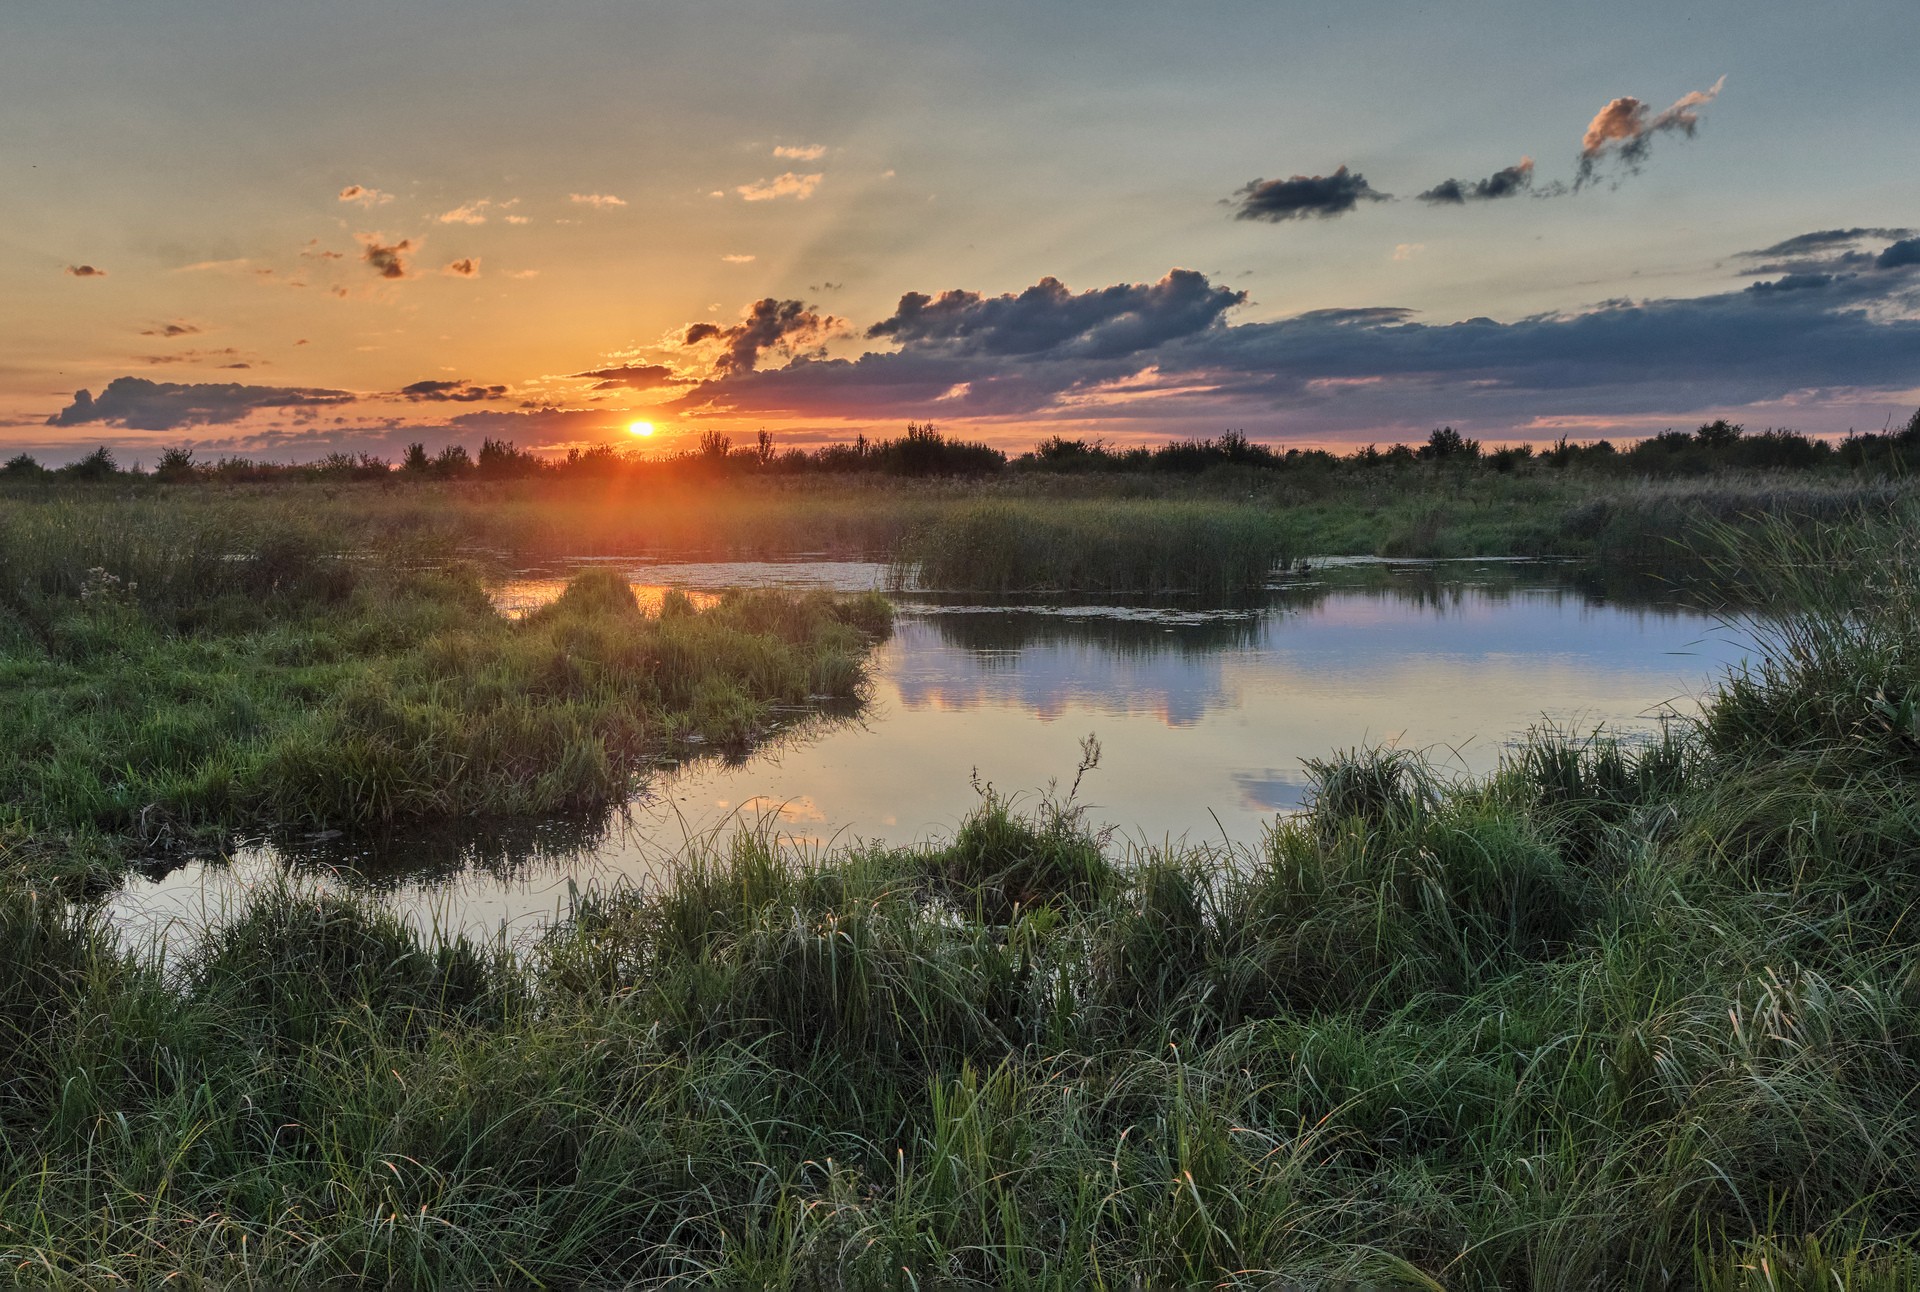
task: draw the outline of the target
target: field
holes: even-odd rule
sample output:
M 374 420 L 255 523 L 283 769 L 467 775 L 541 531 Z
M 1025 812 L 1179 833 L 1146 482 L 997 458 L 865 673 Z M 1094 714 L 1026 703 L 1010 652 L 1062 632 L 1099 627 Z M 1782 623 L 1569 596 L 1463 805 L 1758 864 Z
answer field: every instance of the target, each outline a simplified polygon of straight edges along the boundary
M 1906 485 L 1835 477 L 1723 476 L 1682 484 L 1432 472 L 1315 498 L 1091 483 L 738 488 L 692 497 L 572 494 L 551 486 L 110 488 L 112 509 L 77 485 L 11 501 L 0 515 L 9 824 L 0 901 L 0 1276 L 22 1286 L 1241 1286 L 1906 1288 L 1918 1281 L 1920 1013 L 1909 929 L 1920 853 L 1920 558 Z M 695 842 L 668 886 L 587 896 L 529 952 L 421 935 L 372 904 L 278 886 L 170 962 L 120 949 L 72 877 L 102 874 L 166 830 L 185 843 L 239 824 L 345 825 L 606 802 L 684 735 L 745 742 L 778 704 L 859 691 L 863 647 L 887 629 L 884 602 L 752 595 L 643 613 L 617 578 L 583 576 L 552 610 L 512 623 L 486 605 L 487 570 L 551 556 L 692 548 L 739 554 L 828 549 L 898 560 L 901 577 L 995 589 L 1231 589 L 1277 561 L 1344 550 L 1667 556 L 1779 611 L 1762 659 L 1721 683 L 1698 721 L 1651 745 L 1536 731 L 1486 780 L 1449 782 L 1407 753 L 1358 749 L 1314 764 L 1314 804 L 1250 849 L 1115 850 L 1072 799 L 986 796 L 947 842 L 801 853 L 762 833 Z

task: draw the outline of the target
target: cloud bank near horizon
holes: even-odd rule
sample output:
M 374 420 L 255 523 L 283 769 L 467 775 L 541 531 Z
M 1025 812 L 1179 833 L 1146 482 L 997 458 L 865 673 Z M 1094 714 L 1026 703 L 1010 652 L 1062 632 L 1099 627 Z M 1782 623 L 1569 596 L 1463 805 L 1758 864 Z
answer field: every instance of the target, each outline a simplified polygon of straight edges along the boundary
M 1278 319 L 1236 321 L 1247 295 L 1192 269 L 1174 269 L 1155 282 L 1113 284 L 1077 292 L 1053 277 L 999 296 L 965 289 L 903 293 L 891 313 L 858 331 L 800 300 L 762 299 L 745 307 L 733 323 L 697 322 L 682 328 L 656 361 L 583 368 L 565 380 L 589 383 L 574 402 L 615 401 L 598 407 L 522 406 L 429 423 L 378 414 L 386 408 L 503 400 L 512 384 L 474 379 L 423 381 L 384 395 L 314 387 L 161 383 L 119 376 L 97 398 L 84 390 L 46 422 L 55 427 L 94 425 L 146 432 L 239 426 L 275 448 L 356 435 L 384 444 L 428 432 L 515 435 L 526 445 L 547 447 L 610 437 L 632 412 L 621 399 L 638 396 L 653 413 L 693 424 L 755 422 L 816 432 L 924 420 L 1031 431 L 1091 427 L 1144 436 L 1207 434 L 1229 425 L 1336 440 L 1448 422 L 1490 435 L 1568 419 L 1640 418 L 1733 408 L 1900 397 L 1920 389 L 1920 238 L 1904 227 L 1819 229 L 1732 256 L 1738 284 L 1703 296 L 1605 300 L 1583 309 L 1499 321 L 1485 316 L 1434 322 L 1393 306 L 1314 310 Z M 319 409 L 354 404 L 325 425 L 315 425 Z M 864 348 L 832 355 L 830 343 Z M 260 427 L 272 415 L 293 423 Z

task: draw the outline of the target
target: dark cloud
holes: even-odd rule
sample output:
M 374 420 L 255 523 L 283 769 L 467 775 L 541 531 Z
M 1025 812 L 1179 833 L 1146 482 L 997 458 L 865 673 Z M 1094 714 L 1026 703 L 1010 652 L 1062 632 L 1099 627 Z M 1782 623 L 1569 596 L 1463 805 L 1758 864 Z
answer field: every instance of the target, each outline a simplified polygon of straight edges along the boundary
M 1237 206 L 1234 218 L 1275 222 L 1311 217 L 1327 218 L 1353 211 L 1361 201 L 1376 202 L 1390 200 L 1391 195 L 1373 190 L 1363 176 L 1343 165 L 1330 176 L 1295 175 L 1285 180 L 1255 179 L 1236 191 L 1228 203 Z
M 725 327 L 706 322 L 690 325 L 683 334 L 682 343 L 689 348 L 719 343 L 713 364 L 716 374 L 729 375 L 755 371 L 762 354 L 770 351 L 794 356 L 817 349 L 831 336 L 844 328 L 844 320 L 820 313 L 799 300 L 778 300 L 769 296 L 743 309 L 740 323 Z
M 1890 269 L 1916 265 L 1920 265 L 1920 239 L 1911 237 L 1892 244 L 1883 250 L 1875 260 L 1876 267 L 1883 269 Z
M 204 330 L 197 325 L 178 321 L 142 331 L 139 335 L 167 338 L 196 335 Z
M 464 278 L 471 278 L 478 277 L 480 273 L 480 260 L 476 257 L 455 259 L 443 268 L 445 275 Z
M 403 387 L 396 393 L 397 397 L 414 402 L 474 402 L 506 398 L 509 388 L 504 385 L 479 386 L 460 380 L 422 380 Z
M 1216 325 L 1227 310 L 1245 301 L 1246 293 L 1212 285 L 1203 273 L 1177 268 L 1154 284 L 1121 284 L 1076 295 L 1052 276 L 1019 293 L 987 298 L 976 292 L 949 290 L 936 297 L 914 292 L 902 296 L 894 315 L 868 328 L 867 338 L 897 341 L 903 348 L 955 354 L 1024 355 L 1047 353 L 1088 357 L 1128 355 Z
M 1519 163 L 1502 169 L 1485 179 L 1467 182 L 1450 178 L 1419 194 L 1419 200 L 1434 204 L 1460 205 L 1470 201 L 1494 200 L 1518 195 L 1532 187 L 1534 160 L 1524 156 Z
M 673 384 L 684 384 L 688 379 L 680 376 L 672 369 L 663 365 L 636 364 L 597 369 L 571 375 L 573 379 L 592 379 L 597 382 L 591 389 L 600 390 L 622 388 L 645 390 Z
M 362 258 L 381 278 L 393 280 L 409 277 L 408 256 L 417 249 L 418 244 L 412 239 L 402 239 L 389 244 L 378 234 L 360 234 L 356 236 L 362 245 Z
M 1651 113 L 1648 104 L 1629 95 L 1611 100 L 1592 118 L 1583 137 L 1575 189 L 1593 181 L 1603 160 L 1610 156 L 1634 171 L 1647 159 L 1655 135 L 1676 132 L 1692 138 L 1699 123 L 1699 109 L 1714 101 L 1724 85 L 1724 75 L 1705 91 L 1692 91 L 1658 114 Z
M 1813 231 L 1785 239 L 1766 248 L 1736 253 L 1743 259 L 1788 259 L 1828 252 L 1849 247 L 1868 239 L 1889 240 L 1913 237 L 1915 231 L 1907 228 L 1886 228 L 1861 227 Z
M 1823 289 L 1836 281 L 1836 275 L 1823 273 L 1789 273 L 1774 281 L 1755 282 L 1747 287 L 1746 291 L 1759 294 Z
M 48 425 L 65 427 L 93 423 L 110 423 L 137 430 L 166 430 L 191 426 L 234 423 L 261 409 L 298 409 L 350 403 L 356 398 L 351 392 L 316 388 L 273 387 L 220 383 L 196 384 L 162 383 L 124 375 L 111 381 L 97 399 L 84 389 L 76 392 L 72 403 L 47 420 Z
M 916 418 L 1158 422 L 1170 429 L 1222 424 L 1293 425 L 1296 418 L 1342 434 L 1444 420 L 1514 427 L 1537 417 L 1674 413 L 1776 400 L 1810 390 L 1905 391 L 1920 383 L 1920 320 L 1875 305 L 1897 305 L 1920 281 L 1920 273 L 1901 270 L 1782 283 L 1691 298 L 1608 301 L 1580 311 L 1501 321 L 1485 318 L 1428 323 L 1399 308 L 1321 310 L 1272 321 L 1169 329 L 1156 343 L 1144 329 L 1136 345 L 1104 346 L 1087 341 L 1099 333 L 1060 326 L 1052 343 L 1008 344 L 984 323 L 986 303 L 1008 309 L 1022 297 L 980 298 L 970 293 L 923 297 L 874 329 L 876 339 L 900 339 L 900 348 L 847 359 L 802 358 L 781 368 L 722 374 L 687 391 L 672 406 L 694 412 L 882 420 Z M 1138 289 L 1123 285 L 1077 296 L 1043 293 L 1056 307 Z
M 88 264 L 70 265 L 63 270 L 67 275 L 79 278 L 90 278 L 107 276 L 107 271 Z
M 231 358 L 239 353 L 235 347 L 225 347 L 217 350 L 205 351 L 191 349 L 164 354 L 143 356 L 145 362 L 152 365 L 189 364 L 210 362 L 216 359 Z

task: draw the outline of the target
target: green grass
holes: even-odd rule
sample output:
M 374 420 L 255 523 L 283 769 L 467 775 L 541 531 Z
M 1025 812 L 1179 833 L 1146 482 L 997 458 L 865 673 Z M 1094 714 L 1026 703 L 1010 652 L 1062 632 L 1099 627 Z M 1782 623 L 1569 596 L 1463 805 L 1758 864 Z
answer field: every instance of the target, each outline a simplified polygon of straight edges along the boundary
M 574 811 L 623 801 L 651 759 L 696 740 L 718 749 L 746 745 L 766 727 L 774 708 L 860 693 L 868 647 L 891 623 L 884 599 L 732 592 L 702 612 L 680 597 L 647 616 L 621 578 L 603 569 L 578 575 L 556 602 L 516 622 L 495 613 L 473 568 L 343 551 L 296 513 L 274 528 L 242 509 L 138 510 L 119 518 L 109 508 L 63 504 L 6 516 L 0 527 L 0 795 L 10 821 L 43 849 L 62 839 L 76 856 L 166 852 L 239 827 L 357 828 L 458 817 Z
M 1312 764 L 1313 805 L 1253 849 L 1115 853 L 1066 795 L 1014 801 L 991 789 L 948 844 L 799 851 L 761 833 L 697 840 L 662 886 L 589 894 L 527 954 L 417 933 L 375 906 L 286 886 L 266 890 L 169 965 L 116 951 L 99 924 L 14 868 L 0 893 L 0 1019 L 12 1057 L 0 1094 L 0 1276 L 24 1286 L 619 1286 L 982 1287 L 1911 1288 L 1920 1275 L 1911 1236 L 1920 1226 L 1920 1005 L 1911 932 L 1920 877 L 1920 744 L 1908 719 L 1920 690 L 1911 516 L 1864 529 L 1743 535 L 1744 576 L 1783 613 L 1757 661 L 1724 681 L 1697 724 L 1650 745 L 1538 730 L 1486 779 L 1451 782 L 1402 752 L 1357 751 Z M 609 586 L 585 583 L 533 630 L 633 615 Z

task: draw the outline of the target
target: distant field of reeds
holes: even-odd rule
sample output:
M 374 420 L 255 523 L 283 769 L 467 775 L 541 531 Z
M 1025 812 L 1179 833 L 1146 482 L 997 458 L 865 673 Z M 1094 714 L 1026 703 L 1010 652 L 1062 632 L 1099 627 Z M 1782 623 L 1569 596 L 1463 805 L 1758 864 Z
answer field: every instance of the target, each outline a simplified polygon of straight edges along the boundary
M 1896 1289 L 1920 1280 L 1920 999 L 1911 931 L 1920 884 L 1920 554 L 1911 513 L 1862 528 L 1723 530 L 1721 548 L 1776 613 L 1753 663 L 1723 680 L 1697 720 L 1649 743 L 1537 730 L 1485 780 L 1449 781 L 1404 750 L 1358 750 L 1310 764 L 1316 795 L 1255 849 L 1114 850 L 1071 799 L 986 797 L 945 844 L 797 851 L 765 832 L 696 841 L 664 887 L 591 894 L 527 951 L 422 935 L 375 906 L 286 886 L 265 890 L 164 965 L 117 949 L 107 928 L 12 856 L 0 876 L 0 1279 L 27 1287 L 182 1286 L 1294 1287 Z M 614 590 L 589 582 L 553 619 L 584 614 Z
M 88 568 L 147 569 L 170 587 L 216 597 L 249 579 L 275 578 L 272 558 L 239 571 L 224 559 L 236 550 L 272 554 L 296 548 L 422 564 L 460 559 L 495 568 L 578 557 L 690 555 L 755 559 L 806 554 L 883 560 L 933 586 L 980 591 L 1213 591 L 1257 586 L 1285 559 L 1326 555 L 1410 557 L 1543 556 L 1658 564 L 1690 561 L 1688 537 L 1710 524 L 1751 525 L 1771 517 L 1805 525 L 1882 513 L 1920 495 L 1920 485 L 1889 477 L 1782 471 L 1714 474 L 1682 480 L 1642 480 L 1552 472 L 1467 474 L 1413 465 L 1346 474 L 1171 476 L 1040 475 L 979 480 L 806 477 L 643 487 L 587 479 L 396 485 L 382 483 L 170 486 L 148 480 L 0 488 L 0 561 L 30 560 L 65 543 L 50 570 L 28 576 L 26 595 L 73 595 Z

